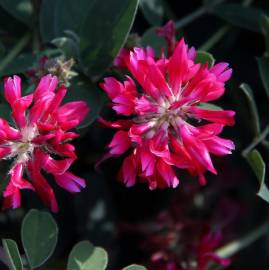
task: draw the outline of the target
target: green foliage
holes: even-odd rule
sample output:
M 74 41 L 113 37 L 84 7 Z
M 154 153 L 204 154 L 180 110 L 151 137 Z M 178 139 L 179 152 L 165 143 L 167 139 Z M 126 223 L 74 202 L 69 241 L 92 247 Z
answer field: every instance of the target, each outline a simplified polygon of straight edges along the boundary
M 99 247 L 95 247 L 88 241 L 82 241 L 80 242 L 74 246 L 69 256 L 68 261 L 67 270 L 86 270 L 90 269 L 95 270 L 102 270 L 106 269 L 108 262 L 108 256 L 105 250 Z
M 250 131 L 251 129 L 254 136 L 255 136 L 259 135 L 260 131 L 260 123 L 259 116 L 256 104 L 253 96 L 253 92 L 249 85 L 245 83 L 244 83 L 240 85 L 240 87 L 242 95 L 246 102 L 248 109 L 248 122 L 250 123 L 249 127 Z
M 261 26 L 262 32 L 264 36 L 266 43 L 266 52 L 265 54 L 268 58 L 269 54 L 269 17 L 264 15 L 261 18 Z
M 18 247 L 15 241 L 10 239 L 3 239 L 2 242 L 5 253 L 8 260 L 9 269 L 12 270 L 23 270 L 22 260 L 19 252 Z
M 31 0 L 0 0 L 0 6 L 3 8 L 14 17 L 25 24 L 29 26 L 31 26 L 33 21 L 33 8 L 31 2 Z
M 204 51 L 199 50 L 196 55 L 195 62 L 197 63 L 206 64 L 207 62 L 208 66 L 208 67 L 212 67 L 214 65 L 215 61 L 215 60 L 212 54 L 209 53 Z
M 162 3 L 162 0 L 140 0 L 139 4 L 144 16 L 150 24 L 154 26 L 158 26 L 162 24 L 163 19 L 164 11 Z
M 269 203 L 269 191 L 265 183 L 265 172 L 266 166 L 265 168 L 265 163 L 260 153 L 255 149 L 248 153 L 248 154 L 246 158 L 254 172 L 258 180 L 260 185 L 257 195 L 261 197 L 264 200 Z
M 57 224 L 55 222 L 53 218 L 49 213 L 36 210 L 30 210 L 25 217 L 22 224 L 21 233 L 22 241 L 25 252 L 30 266 L 33 268 L 39 267 L 41 265 L 46 261 L 47 261 L 52 254 L 57 244 L 58 232 Z
M 125 270 L 145 270 L 147 269 L 143 266 L 135 264 L 131 264 L 133 265 L 128 266 L 122 269 Z
M 269 99 L 269 59 L 267 58 L 257 58 L 258 66 L 259 66 L 259 70 L 263 85 L 265 90 L 268 97 Z
M 104 72 L 106 68 L 110 65 L 125 41 L 132 25 L 137 8 L 138 0 L 132 0 L 125 1 L 117 0 L 106 0 L 102 2 L 102 9 L 99 1 L 94 1 L 80 0 L 75 2 L 71 0 L 59 0 L 55 1 L 50 1 L 42 4 L 40 19 L 40 29 L 43 40 L 48 41 L 54 38 L 63 36 L 65 30 L 70 30 L 76 33 L 80 39 L 80 56 L 83 72 L 95 80 L 99 78 Z
M 144 33 L 142 37 L 141 42 L 142 47 L 146 47 L 148 46 L 152 47 L 155 51 L 157 56 L 160 56 L 162 52 L 163 48 L 166 52 L 167 48 L 166 43 L 163 37 L 158 36 L 156 30 L 158 29 L 155 27 L 151 27 L 153 28 L 150 28 Z
M 239 4 L 219 4 L 221 5 L 216 5 L 212 10 L 213 14 L 236 26 L 249 30 L 256 32 L 261 32 L 260 23 L 260 19 L 263 13 L 263 11 L 259 9 L 256 8 L 243 6 Z

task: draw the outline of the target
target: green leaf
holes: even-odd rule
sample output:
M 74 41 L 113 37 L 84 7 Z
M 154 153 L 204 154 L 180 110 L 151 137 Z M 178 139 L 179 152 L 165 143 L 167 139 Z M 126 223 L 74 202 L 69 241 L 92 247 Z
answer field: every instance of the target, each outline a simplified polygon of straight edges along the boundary
M 144 47 L 150 46 L 151 47 L 155 50 L 157 56 L 161 56 L 161 55 L 163 48 L 166 52 L 167 48 L 166 42 L 164 38 L 157 35 L 156 29 L 157 29 L 156 27 L 152 27 L 146 31 L 145 32 L 142 37 L 141 41 L 141 45 Z
M 215 6 L 212 10 L 213 14 L 219 17 L 236 26 L 249 30 L 256 32 L 261 32 L 260 23 L 260 17 L 262 16 L 263 12 L 262 10 L 256 8 L 243 6 L 239 4 L 222 4 Z
M 209 68 L 213 66 L 215 62 L 215 60 L 212 54 L 209 53 L 204 51 L 198 50 L 196 54 L 195 62 L 197 63 L 201 63 L 203 64 L 208 63 L 208 66 Z
M 67 270 L 102 270 L 106 269 L 108 262 L 108 256 L 105 250 L 99 247 L 95 247 L 88 241 L 81 241 L 74 246 L 69 256 L 68 261 Z
M 141 10 L 143 14 L 149 23 L 154 26 L 160 26 L 162 23 L 163 19 L 164 11 L 162 3 L 162 0 L 140 0 L 140 2 L 139 2 Z
M 3 118 L 9 122 L 11 122 L 12 118 L 11 117 L 11 110 L 10 106 L 4 103 L 2 104 L 0 104 L 0 117 Z
M 9 263 L 9 266 L 10 270 L 23 270 L 23 266 L 20 254 L 16 242 L 10 239 L 3 239 L 2 241 L 4 250 Z
M 258 179 L 260 185 L 259 190 L 257 194 L 259 196 L 264 200 L 269 203 L 269 191 L 265 183 L 265 169 L 266 171 L 265 163 L 260 153 L 255 149 L 248 153 L 248 154 L 246 158 L 255 174 Z
M 211 103 L 203 102 L 199 104 L 199 108 L 200 107 L 207 110 L 214 110 L 218 111 L 223 110 L 221 107 Z
M 249 118 L 248 122 L 250 123 L 250 127 L 253 132 L 253 135 L 256 136 L 260 133 L 260 121 L 258 112 L 254 98 L 252 92 L 253 92 L 249 85 L 245 83 L 244 83 L 240 85 L 241 92 L 243 95 L 245 100 L 246 100 L 248 108 Z
M 83 128 L 88 126 L 89 125 L 98 117 L 104 102 L 104 96 L 101 90 L 97 86 L 92 83 L 86 78 L 78 77 L 73 80 L 69 89 L 68 90 L 67 95 L 65 99 L 65 101 L 71 101 L 82 100 L 87 102 L 90 109 L 90 112 L 79 128 Z
M 79 44 L 78 44 L 72 39 L 68 37 L 59 37 L 54 39 L 50 42 L 53 44 L 58 48 L 61 49 L 65 56 L 68 58 L 72 57 L 78 59 L 79 57 Z
M 48 42 L 52 40 L 54 38 L 56 38 L 55 27 L 55 8 L 58 1 L 59 0 L 44 0 L 46 1 L 42 1 L 41 5 L 39 18 L 40 24 L 40 33 L 42 38 L 44 42 Z
M 124 268 L 122 269 L 124 270 L 148 270 L 143 266 L 135 264 L 133 264 L 128 266 Z
M 33 66 L 36 62 L 37 61 L 37 57 L 34 55 L 30 53 L 24 53 L 26 54 L 22 54 L 17 57 L 10 63 L 0 72 L 0 76 L 7 75 L 11 75 L 16 74 L 23 73 Z
M 267 52 L 266 53 L 267 56 L 269 56 L 269 17 L 264 15 L 261 18 L 261 26 L 262 32 L 265 38 Z
M 31 0 L 0 0 L 0 6 L 3 8 L 14 17 L 20 21 L 24 23 L 29 26 L 31 26 L 33 22 L 33 8 L 31 2 Z
M 30 266 L 33 268 L 39 267 L 41 265 L 46 261 L 47 261 L 52 254 L 56 246 L 57 242 L 58 234 L 58 230 L 57 225 L 53 218 L 51 214 L 46 212 L 35 210 L 33 209 L 28 212 L 23 221 L 22 225 L 21 234 L 23 246 Z
M 263 85 L 265 90 L 268 97 L 269 99 L 269 59 L 265 58 L 257 58 L 258 65 L 261 79 L 262 79 Z

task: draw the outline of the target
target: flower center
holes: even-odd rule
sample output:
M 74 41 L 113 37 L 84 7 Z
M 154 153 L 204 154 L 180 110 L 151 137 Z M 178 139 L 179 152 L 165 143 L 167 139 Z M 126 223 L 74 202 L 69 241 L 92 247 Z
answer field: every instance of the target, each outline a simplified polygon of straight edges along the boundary
M 21 133 L 22 137 L 20 141 L 14 141 L 9 143 L 10 149 L 11 147 L 11 152 L 7 158 L 11 158 L 16 157 L 17 162 L 20 163 L 24 163 L 28 161 L 34 151 L 35 145 L 32 141 L 38 134 L 38 130 L 37 130 L 36 126 L 29 126 L 22 129 L 21 128 Z

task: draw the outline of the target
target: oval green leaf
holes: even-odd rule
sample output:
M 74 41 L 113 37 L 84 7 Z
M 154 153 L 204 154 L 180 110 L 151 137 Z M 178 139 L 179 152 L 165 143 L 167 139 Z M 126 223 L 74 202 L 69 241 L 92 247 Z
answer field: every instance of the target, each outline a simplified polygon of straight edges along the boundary
M 260 153 L 255 149 L 253 150 L 247 154 L 246 158 L 251 167 L 255 174 L 259 182 L 259 189 L 257 195 L 261 197 L 264 200 L 269 203 L 269 192 L 268 188 L 265 183 L 265 174 L 266 168 L 265 163 Z
M 69 256 L 68 261 L 67 270 L 102 270 L 106 269 L 108 262 L 108 256 L 105 250 L 99 247 L 95 247 L 88 241 L 81 241 L 74 246 Z
M 147 268 L 143 267 L 145 266 L 134 264 L 128 266 L 124 268 L 122 269 L 124 270 L 147 270 Z
M 58 228 L 56 223 L 51 214 L 33 209 L 28 212 L 23 221 L 21 231 L 21 236 L 24 249 L 30 266 L 33 268 L 39 267 L 41 265 L 51 256 L 55 248 L 57 243 L 58 233 Z
M 261 32 L 260 21 L 261 16 L 263 15 L 263 11 L 257 8 L 243 6 L 239 4 L 219 4 L 221 5 L 216 5 L 212 10 L 213 14 L 236 26 L 249 30 L 256 32 Z
M 2 241 L 4 250 L 7 258 L 10 270 L 23 270 L 23 266 L 20 254 L 18 248 L 18 247 L 15 241 L 11 239 L 3 239 Z
M 212 54 L 209 53 L 205 51 L 198 50 L 196 53 L 196 55 L 195 62 L 198 63 L 205 64 L 207 63 L 209 68 L 213 66 L 215 62 L 215 60 Z

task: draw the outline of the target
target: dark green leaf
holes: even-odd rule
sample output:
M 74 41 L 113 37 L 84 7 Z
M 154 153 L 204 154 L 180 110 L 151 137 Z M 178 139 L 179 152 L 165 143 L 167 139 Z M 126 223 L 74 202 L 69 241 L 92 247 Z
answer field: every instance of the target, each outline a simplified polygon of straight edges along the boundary
M 89 80 L 80 78 L 76 78 L 72 81 L 71 86 L 67 93 L 67 95 L 65 101 L 71 101 L 82 100 L 87 102 L 90 108 L 90 113 L 79 127 L 79 128 L 83 128 L 91 124 L 98 116 L 102 107 L 104 100 L 101 89 L 99 89 L 96 85 L 92 84 Z
M 162 24 L 163 14 L 164 16 L 164 11 L 162 3 L 162 0 L 140 0 L 140 7 L 143 13 L 143 14 L 149 23 L 154 26 L 158 26 Z
M 269 191 L 265 183 L 265 171 L 266 169 L 264 161 L 262 157 L 259 152 L 255 149 L 248 153 L 246 158 L 255 174 L 258 179 L 260 185 L 259 190 L 257 194 L 259 196 L 264 200 L 269 203 Z
M 263 84 L 265 90 L 268 97 L 269 97 L 269 59 L 265 58 L 257 58 L 259 69 L 260 74 Z
M 40 33 L 42 38 L 44 42 L 48 42 L 52 40 L 54 38 L 56 38 L 55 29 L 55 8 L 58 1 L 59 0 L 44 0 L 46 1 L 42 1 L 40 12 Z
M 260 23 L 260 17 L 262 16 L 263 12 L 262 10 L 256 8 L 243 6 L 239 4 L 222 4 L 215 6 L 212 10 L 213 14 L 214 14 L 219 17 L 236 26 L 249 30 L 256 32 L 261 32 Z
M 0 0 L 0 6 L 17 19 L 29 26 L 31 26 L 33 22 L 33 8 L 31 2 L 31 0 Z
M 266 51 L 267 58 L 269 55 L 269 17 L 264 15 L 264 16 L 261 17 L 261 24 L 262 32 L 265 38 L 267 53 Z
M 144 47 L 150 46 L 150 47 L 154 48 L 155 52 L 156 52 L 157 56 L 160 56 L 162 52 L 163 48 L 166 52 L 167 48 L 166 42 L 164 38 L 157 35 L 156 31 L 157 27 L 153 27 L 149 29 L 143 34 L 141 41 L 141 45 Z
M 128 266 L 124 268 L 122 269 L 124 270 L 148 270 L 143 266 L 135 264 L 133 264 Z
M 10 270 L 23 270 L 23 267 L 21 257 L 16 242 L 10 239 L 3 239 L 2 241 L 4 250 L 7 258 L 8 260 Z
M 7 104 L 6 104 L 2 103 L 4 104 L 0 104 L 0 117 L 3 118 L 9 122 L 11 122 L 11 109 L 9 105 Z
M 82 241 L 80 242 L 74 246 L 69 256 L 68 261 L 67 270 L 102 270 L 106 269 L 108 262 L 108 258 L 107 254 L 105 250 L 99 247 L 95 247 L 88 241 Z
M 22 54 L 17 57 L 10 63 L 0 72 L 0 76 L 7 75 L 11 75 L 16 74 L 23 73 L 33 66 L 36 62 L 37 61 L 37 57 L 30 53 L 24 53 L 26 54 Z
M 61 37 L 53 39 L 51 43 L 55 45 L 57 48 L 61 49 L 66 57 L 70 57 L 77 58 L 79 57 L 79 44 L 78 44 L 73 40 L 67 37 Z
M 134 20 L 138 4 L 138 0 L 106 0 L 102 2 L 102 8 L 100 8 L 100 1 L 92 1 L 94 2 L 88 15 L 82 26 L 81 33 L 81 49 L 82 53 L 81 58 L 85 68 L 85 72 L 90 75 L 94 79 L 96 79 L 103 74 L 105 70 L 112 62 L 118 53 L 120 48 L 124 45 Z
M 250 128 L 253 132 L 253 135 L 256 136 L 260 133 L 260 123 L 259 116 L 255 101 L 253 96 L 252 91 L 249 85 L 245 83 L 244 83 L 240 85 L 240 89 L 241 89 L 248 106 L 249 118 Z
M 215 62 L 215 61 L 214 57 L 210 53 L 203 51 L 197 51 L 196 57 L 195 60 L 196 63 L 201 63 L 203 64 L 208 63 L 208 66 L 209 68 L 213 66 Z
M 35 268 L 43 264 L 52 254 L 56 246 L 57 242 L 58 234 L 58 230 L 57 225 L 50 213 L 36 210 L 30 210 L 25 217 L 22 224 L 21 234 L 23 246 L 29 263 L 31 268 Z

